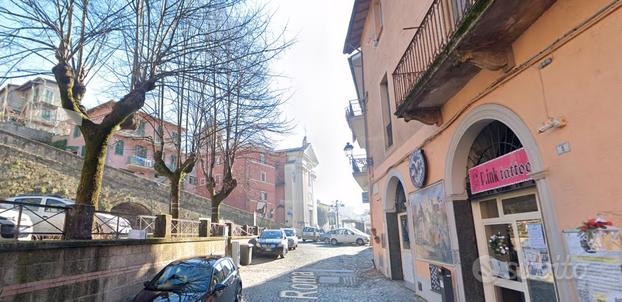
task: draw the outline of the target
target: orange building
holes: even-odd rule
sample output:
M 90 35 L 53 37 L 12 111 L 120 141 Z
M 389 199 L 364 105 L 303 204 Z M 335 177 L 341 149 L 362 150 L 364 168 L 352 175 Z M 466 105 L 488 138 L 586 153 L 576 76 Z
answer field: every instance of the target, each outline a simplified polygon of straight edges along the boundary
M 345 43 L 358 98 L 346 115 L 354 136 L 367 153 L 367 181 L 361 179 L 359 170 L 353 173 L 362 188 L 369 191 L 372 222 L 374 259 L 377 269 L 392 279 L 398 280 L 429 301 L 611 301 L 622 299 L 621 242 L 617 226 L 622 226 L 622 156 L 622 131 L 619 125 L 622 66 L 622 2 L 607 0 L 501 0 L 443 0 L 421 1 L 395 0 L 355 0 Z M 614 224 L 603 231 L 578 233 L 576 228 L 589 218 Z

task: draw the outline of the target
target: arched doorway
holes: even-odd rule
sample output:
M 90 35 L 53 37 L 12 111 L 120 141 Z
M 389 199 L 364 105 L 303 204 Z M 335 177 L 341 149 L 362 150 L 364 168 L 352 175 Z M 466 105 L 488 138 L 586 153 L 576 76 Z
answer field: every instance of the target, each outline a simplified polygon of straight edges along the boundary
M 403 280 L 411 284 L 414 284 L 413 267 L 413 262 L 411 248 L 407 206 L 407 200 L 403 184 L 400 177 L 396 175 L 390 178 L 387 187 L 385 202 L 388 254 L 391 276 L 392 280 Z
M 519 162 L 514 157 L 518 155 L 529 164 L 530 171 L 524 175 L 541 175 L 543 167 L 536 143 L 530 131 L 517 115 L 505 107 L 488 103 L 475 109 L 466 116 L 455 132 L 449 147 L 446 164 L 445 187 L 453 207 L 452 214 L 457 231 L 453 234 L 457 242 L 460 259 L 461 296 L 468 301 L 555 301 L 557 295 L 550 262 L 552 252 L 548 248 L 559 243 L 558 238 L 546 238 L 557 225 L 550 205 L 546 180 L 540 177 L 505 183 L 495 186 L 473 189 L 477 184 L 495 183 L 498 170 L 508 164 L 504 160 Z M 549 268 L 549 273 L 534 279 L 534 271 L 527 270 L 537 257 L 539 264 Z M 539 233 L 542 240 L 535 249 L 530 246 L 529 230 Z M 479 273 L 487 273 L 483 277 Z

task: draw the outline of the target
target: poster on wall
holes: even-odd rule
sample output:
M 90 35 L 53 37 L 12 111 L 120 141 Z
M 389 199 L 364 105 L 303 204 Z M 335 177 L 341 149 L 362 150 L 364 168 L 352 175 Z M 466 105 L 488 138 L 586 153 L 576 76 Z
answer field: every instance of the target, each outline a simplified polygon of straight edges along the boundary
M 599 231 L 595 236 L 593 246 L 588 248 L 578 235 L 577 230 L 568 230 L 564 232 L 567 249 L 571 257 L 573 272 L 576 282 L 578 300 L 582 302 L 617 302 L 622 301 L 622 289 L 620 286 L 622 283 L 622 241 L 621 234 L 619 229 L 610 229 Z
M 444 184 L 440 182 L 418 191 L 409 195 L 409 201 L 414 210 L 415 249 L 417 257 L 422 259 L 445 263 L 449 264 L 453 264 L 452 257 L 447 214 L 446 205 L 444 201 Z

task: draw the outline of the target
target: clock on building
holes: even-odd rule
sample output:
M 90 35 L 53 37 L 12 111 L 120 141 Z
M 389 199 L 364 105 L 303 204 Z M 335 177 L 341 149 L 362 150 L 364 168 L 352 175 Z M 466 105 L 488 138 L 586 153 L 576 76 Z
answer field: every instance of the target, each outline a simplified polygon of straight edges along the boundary
M 427 175 L 427 171 L 426 160 L 422 149 L 417 149 L 411 154 L 409 162 L 409 172 L 411 180 L 413 184 L 416 188 L 422 188 L 425 184 L 426 177 Z

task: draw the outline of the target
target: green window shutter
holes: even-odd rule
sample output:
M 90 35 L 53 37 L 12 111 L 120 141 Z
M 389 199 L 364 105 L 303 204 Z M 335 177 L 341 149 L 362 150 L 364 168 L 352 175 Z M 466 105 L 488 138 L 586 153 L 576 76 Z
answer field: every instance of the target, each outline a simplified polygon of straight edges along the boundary
M 122 141 L 117 141 L 115 147 L 115 154 L 118 155 L 123 155 L 124 149 L 124 142 Z
M 48 120 L 48 122 L 51 118 L 51 114 L 50 110 L 45 109 L 40 113 L 42 113 L 42 117 L 44 120 Z
M 145 122 L 142 120 L 140 120 L 139 123 L 137 130 L 138 137 L 139 136 L 144 136 L 145 134 Z
M 81 149 L 81 156 L 84 157 L 86 153 L 86 146 L 82 146 Z
M 81 134 L 80 129 L 77 125 L 76 127 L 75 125 L 73 133 L 73 137 L 76 138 L 80 136 Z

